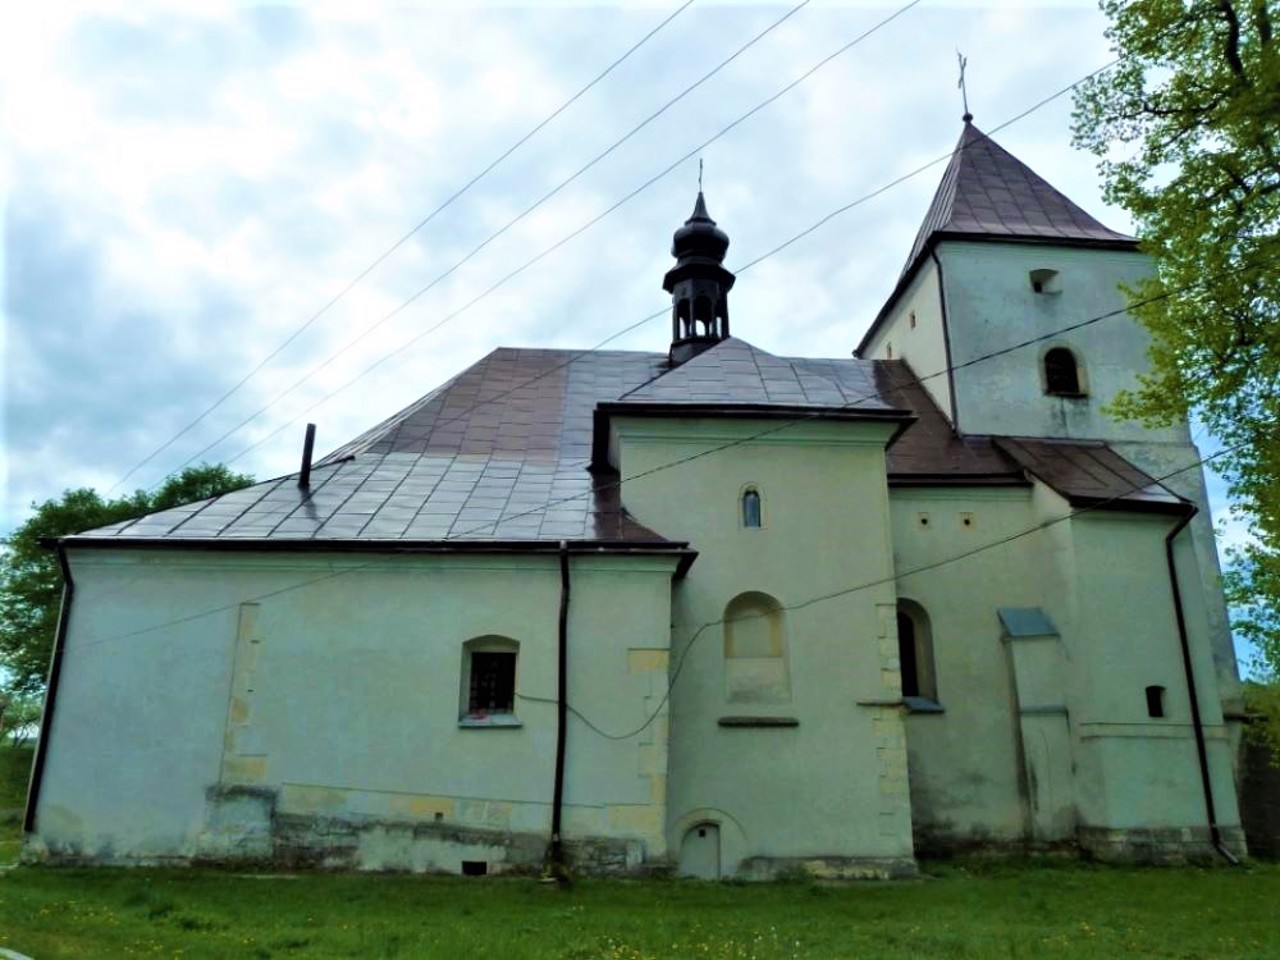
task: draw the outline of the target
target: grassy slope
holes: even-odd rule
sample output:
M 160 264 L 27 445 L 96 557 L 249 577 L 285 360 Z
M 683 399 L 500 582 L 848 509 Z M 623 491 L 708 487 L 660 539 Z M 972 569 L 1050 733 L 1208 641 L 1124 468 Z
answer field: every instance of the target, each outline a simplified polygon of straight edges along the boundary
M 18 870 L 0 875 L 0 945 L 42 958 L 180 955 L 184 958 L 271 957 L 539 958 L 633 960 L 654 957 L 739 958 L 1112 958 L 1274 958 L 1280 948 L 1280 868 L 1265 865 L 1242 869 L 1120 870 L 1072 864 L 1048 867 L 992 866 L 946 867 L 925 881 L 827 887 L 802 884 L 718 885 L 689 882 L 584 882 L 566 892 L 525 880 L 319 875 L 296 878 L 237 876 L 208 871 Z

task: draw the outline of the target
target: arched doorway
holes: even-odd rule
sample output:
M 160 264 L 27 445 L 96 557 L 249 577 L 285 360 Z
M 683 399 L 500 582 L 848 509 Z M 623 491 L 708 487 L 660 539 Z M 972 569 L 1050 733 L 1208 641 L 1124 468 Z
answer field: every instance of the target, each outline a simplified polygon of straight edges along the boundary
M 685 834 L 681 845 L 679 871 L 681 875 L 708 880 L 718 880 L 720 876 L 720 832 L 718 823 L 702 822 L 691 827 Z

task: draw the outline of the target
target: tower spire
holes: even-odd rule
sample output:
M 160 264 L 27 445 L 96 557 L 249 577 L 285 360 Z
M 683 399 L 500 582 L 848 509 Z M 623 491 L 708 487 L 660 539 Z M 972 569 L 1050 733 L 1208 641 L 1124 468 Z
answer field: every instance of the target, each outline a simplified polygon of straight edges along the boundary
M 700 160 L 699 189 L 692 214 L 673 235 L 672 254 L 678 262 L 664 277 L 663 286 L 672 296 L 672 341 L 669 353 L 670 362 L 674 365 L 682 363 L 729 336 L 727 294 L 735 282 L 736 276 L 722 266 L 729 244 L 729 238 L 709 215 L 701 187 L 702 165 Z

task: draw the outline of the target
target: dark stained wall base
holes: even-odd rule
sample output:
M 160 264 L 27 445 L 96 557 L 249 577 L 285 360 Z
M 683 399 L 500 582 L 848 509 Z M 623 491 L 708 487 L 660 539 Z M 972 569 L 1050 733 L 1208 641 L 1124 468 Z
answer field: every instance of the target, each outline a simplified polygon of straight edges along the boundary
M 1240 810 L 1250 854 L 1261 859 L 1280 860 L 1280 756 L 1262 744 L 1253 742 L 1246 737 L 1241 746 L 1241 780 L 1239 788 Z

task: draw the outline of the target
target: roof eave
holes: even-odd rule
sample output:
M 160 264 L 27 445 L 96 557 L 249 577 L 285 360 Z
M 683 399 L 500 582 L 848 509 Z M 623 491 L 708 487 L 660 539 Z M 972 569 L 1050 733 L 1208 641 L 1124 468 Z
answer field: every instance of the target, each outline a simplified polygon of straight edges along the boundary
M 704 403 L 615 403 L 599 403 L 594 413 L 594 431 L 591 470 L 613 469 L 608 462 L 609 428 L 611 416 L 620 415 L 648 418 L 674 418 L 703 417 L 727 419 L 874 421 L 894 422 L 900 425 L 888 442 L 893 442 L 917 417 L 913 411 L 900 408 L 876 409 L 801 405 Z

